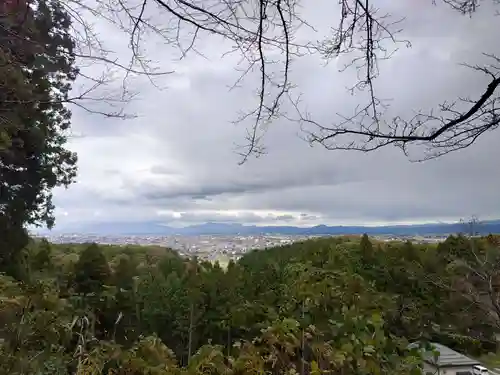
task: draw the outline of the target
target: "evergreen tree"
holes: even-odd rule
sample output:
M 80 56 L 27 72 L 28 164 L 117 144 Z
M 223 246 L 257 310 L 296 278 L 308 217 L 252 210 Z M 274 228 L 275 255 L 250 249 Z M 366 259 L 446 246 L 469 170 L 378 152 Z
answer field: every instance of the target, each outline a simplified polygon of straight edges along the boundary
M 369 238 L 367 234 L 365 233 L 362 237 L 359 245 L 361 257 L 361 263 L 363 268 L 369 271 L 371 271 L 373 267 L 374 259 L 375 261 L 374 256 L 373 245 Z
M 40 242 L 38 247 L 38 251 L 34 255 L 32 261 L 32 268 L 35 270 L 49 270 L 52 265 L 52 250 L 51 245 L 44 237 Z
M 114 281 L 114 285 L 120 289 L 132 290 L 134 283 L 134 278 L 137 274 L 137 264 L 135 260 L 130 257 L 125 255 L 121 257 L 117 266 L 116 267 L 113 277 Z
M 104 284 L 110 280 L 111 272 L 107 261 L 101 249 L 97 244 L 93 243 L 88 246 L 81 254 L 78 261 L 75 266 L 75 289 L 76 293 L 87 294 L 94 293 L 96 294 L 102 291 Z
M 70 20 L 60 1 L 38 0 L 27 5 L 23 2 L 11 2 L 9 7 L 0 14 L 0 78 L 0 138 L 0 218 L 0 269 L 15 274 L 13 266 L 21 248 L 27 244 L 28 239 L 25 227 L 29 225 L 53 225 L 53 208 L 51 191 L 55 186 L 71 184 L 76 174 L 76 155 L 64 147 L 66 140 L 65 132 L 70 126 L 71 112 L 64 106 L 77 72 L 73 50 L 74 44 L 69 33 Z

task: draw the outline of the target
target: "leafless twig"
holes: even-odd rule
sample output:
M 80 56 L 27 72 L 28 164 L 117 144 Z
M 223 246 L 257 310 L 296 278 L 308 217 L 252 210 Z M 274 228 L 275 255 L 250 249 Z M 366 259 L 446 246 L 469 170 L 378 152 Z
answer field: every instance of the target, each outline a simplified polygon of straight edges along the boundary
M 343 13 L 339 28 L 325 51 L 338 54 L 339 51 L 350 52 L 358 48 L 365 54 L 354 58 L 353 63 L 360 72 L 364 72 L 364 76 L 360 76 L 357 84 L 353 88 L 361 91 L 368 90 L 368 103 L 358 105 L 350 116 L 336 113 L 340 120 L 328 125 L 315 121 L 312 115 L 299 109 L 299 104 L 297 100 L 292 103 L 298 115 L 298 121 L 306 133 L 307 140 L 313 144 L 317 143 L 330 150 L 352 150 L 368 152 L 390 145 L 398 147 L 415 162 L 434 158 L 470 146 L 483 134 L 487 131 L 496 129 L 500 122 L 500 59 L 493 55 L 486 55 L 493 63 L 487 66 L 467 66 L 479 73 L 487 75 L 491 80 L 478 98 L 459 98 L 439 104 L 436 109 L 429 112 L 418 111 L 411 119 L 405 119 L 400 117 L 386 118 L 388 103 L 375 95 L 374 80 L 378 75 L 377 62 L 381 54 L 384 59 L 390 57 L 384 48 L 384 39 L 390 41 L 393 45 L 399 42 L 394 36 L 399 30 L 393 30 L 398 21 L 387 26 L 382 21 L 387 15 L 380 17 L 375 9 L 369 7 L 368 2 L 342 0 Z M 480 0 L 443 0 L 454 9 L 470 15 L 476 11 L 479 5 Z M 410 156 L 408 146 L 412 144 L 423 145 L 425 149 L 424 155 L 414 158 Z M 352 41 L 355 31 L 364 31 L 367 35 L 357 44 Z M 379 53 L 373 52 L 376 45 Z
M 492 65 L 468 67 L 489 77 L 491 81 L 478 98 L 454 98 L 437 106 L 432 112 L 417 111 L 411 119 L 387 118 L 388 102 L 377 95 L 376 85 L 381 61 L 391 58 L 398 48 L 410 46 L 410 42 L 399 38 L 404 19 L 395 19 L 375 6 L 373 0 L 338 0 L 338 24 L 332 30 L 332 34 L 320 42 L 298 42 L 296 31 L 303 26 L 314 29 L 299 13 L 299 0 L 69 0 L 62 3 L 74 22 L 72 26 L 81 68 L 80 76 L 88 80 L 92 88 L 96 82 L 101 82 L 100 88 L 111 83 L 118 75 L 122 81 L 122 100 L 125 104 L 133 94 L 128 88 L 128 79 L 137 76 L 145 76 L 157 87 L 157 79 L 171 73 L 171 70 L 158 70 L 160 63 L 149 60 L 143 45 L 146 35 L 158 36 L 166 45 L 178 47 L 180 60 L 190 52 L 199 53 L 197 46 L 199 38 L 204 34 L 232 42 L 227 54 L 238 54 L 241 58 L 237 68 L 241 71 L 241 75 L 233 87 L 237 87 L 247 74 L 258 73 L 256 100 L 255 107 L 241 113 L 235 122 L 245 122 L 248 126 L 246 142 L 241 148 L 242 164 L 250 156 L 265 153 L 262 139 L 270 123 L 279 117 L 292 118 L 285 113 L 283 104 L 292 98 L 291 66 L 295 58 L 308 54 L 320 53 L 327 62 L 341 54 L 351 57 L 343 70 L 353 68 L 358 71 L 358 81 L 350 89 L 351 93 L 363 91 L 367 94 L 367 101 L 357 106 L 351 114 L 337 113 L 339 120 L 328 124 L 320 123 L 310 114 L 300 109 L 298 97 L 292 100 L 292 107 L 299 116 L 294 118 L 306 129 L 307 139 L 312 143 L 319 143 L 328 149 L 370 151 L 389 145 L 399 146 L 407 155 L 410 144 L 423 144 L 427 152 L 416 160 L 429 159 L 470 146 L 486 131 L 496 129 L 499 123 L 498 98 L 500 81 L 498 56 L 489 55 Z M 117 51 L 109 51 L 91 21 L 92 17 L 99 22 L 104 21 L 126 35 L 131 56 L 127 62 L 115 58 Z M 471 16 L 480 6 L 481 0 L 441 0 L 453 9 Z M 95 72 L 95 65 L 105 67 L 106 76 L 92 74 L 82 67 L 88 67 Z M 124 112 L 110 111 L 113 116 L 122 116 Z

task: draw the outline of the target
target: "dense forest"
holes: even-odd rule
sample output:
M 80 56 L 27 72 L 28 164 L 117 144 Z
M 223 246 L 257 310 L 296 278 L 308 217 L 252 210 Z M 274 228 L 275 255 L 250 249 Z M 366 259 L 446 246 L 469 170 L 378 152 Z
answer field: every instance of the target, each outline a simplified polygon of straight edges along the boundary
M 55 245 L 43 240 L 32 240 L 23 251 L 17 279 L 5 275 L 0 278 L 1 331 L 0 374 L 114 374 L 118 375 L 203 374 L 415 374 L 419 367 L 421 351 L 407 348 L 410 342 L 437 341 L 477 357 L 496 350 L 495 334 L 500 332 L 499 290 L 497 284 L 500 241 L 496 236 L 470 239 L 463 236 L 452 236 L 438 246 L 397 242 L 379 243 L 364 236 L 316 239 L 267 250 L 252 251 L 226 268 L 196 259 L 182 259 L 174 250 L 158 247 L 86 245 Z

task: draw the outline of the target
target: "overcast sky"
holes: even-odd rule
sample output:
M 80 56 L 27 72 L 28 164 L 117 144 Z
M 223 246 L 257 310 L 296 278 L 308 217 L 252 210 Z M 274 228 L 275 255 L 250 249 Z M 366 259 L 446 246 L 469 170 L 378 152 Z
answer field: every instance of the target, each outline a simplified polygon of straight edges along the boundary
M 140 96 L 127 110 L 139 114 L 135 120 L 106 119 L 75 108 L 73 116 L 73 132 L 81 136 L 70 140 L 70 148 L 79 154 L 79 172 L 77 182 L 68 189 L 56 190 L 56 229 L 73 228 L 77 223 L 139 221 L 156 221 L 176 226 L 213 221 L 267 225 L 368 224 L 449 221 L 476 215 L 483 219 L 500 217 L 499 130 L 487 133 L 471 148 L 423 163 L 412 163 L 398 150 L 392 147 L 367 154 L 326 150 L 319 146 L 311 147 L 303 140 L 298 125 L 281 118 L 272 124 L 264 140 L 268 153 L 239 167 L 235 144 L 244 143 L 245 127 L 231 123 L 237 116 L 238 110 L 251 107 L 255 101 L 255 77 L 249 76 L 237 90 L 228 91 L 239 75 L 234 69 L 237 56 L 221 57 L 228 45 L 215 38 L 204 39 L 198 44 L 205 57 L 194 54 L 180 62 L 173 61 L 174 51 L 152 39 L 147 51 L 168 70 L 175 68 L 177 72 L 159 81 L 166 89 L 158 90 L 145 79 L 134 79 L 133 86 Z M 431 0 L 406 0 L 402 1 L 379 1 L 383 11 L 406 16 L 401 37 L 412 41 L 412 49 L 401 48 L 392 59 L 383 63 L 377 87 L 384 96 L 393 98 L 392 107 L 404 115 L 420 108 L 427 109 L 439 102 L 467 95 L 476 96 L 484 89 L 485 78 L 458 64 L 486 61 L 482 53 L 499 53 L 500 19 L 485 8 L 472 18 L 462 16 L 443 5 L 433 6 Z M 357 98 L 349 95 L 344 88 L 351 83 L 352 73 L 337 73 L 342 61 L 334 61 L 326 67 L 318 57 L 297 59 L 292 66 L 292 78 L 303 95 L 303 103 L 315 118 L 327 123 L 338 112 L 351 109 Z M 310 22 L 318 26 L 319 40 L 335 18 L 327 9 L 330 0 L 305 1 L 303 11 Z M 124 35 L 100 22 L 101 35 L 117 54 L 125 54 L 127 41 Z

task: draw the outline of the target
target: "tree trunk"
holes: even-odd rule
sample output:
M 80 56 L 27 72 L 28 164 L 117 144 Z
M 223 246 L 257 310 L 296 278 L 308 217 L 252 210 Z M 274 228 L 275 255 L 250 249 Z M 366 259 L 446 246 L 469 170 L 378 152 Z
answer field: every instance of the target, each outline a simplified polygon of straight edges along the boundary
M 230 356 L 231 344 L 231 327 L 232 326 L 228 325 L 227 336 L 227 354 L 228 358 Z
M 304 375 L 304 361 L 305 363 L 304 354 L 305 347 L 304 332 L 304 326 L 303 328 L 304 320 L 304 305 L 305 301 L 303 299 L 301 309 L 302 324 L 301 339 L 301 361 L 300 374 L 303 375 Z
M 142 319 L 140 306 L 138 298 L 138 283 L 137 279 L 133 279 L 133 288 L 132 286 L 133 294 L 133 301 L 135 309 L 135 313 L 137 321 L 137 325 L 140 333 L 142 330 Z
M 189 329 L 188 348 L 188 365 L 189 363 L 191 358 L 192 352 L 192 338 L 193 330 L 194 310 L 194 304 L 195 303 L 191 302 L 190 311 L 190 318 Z

